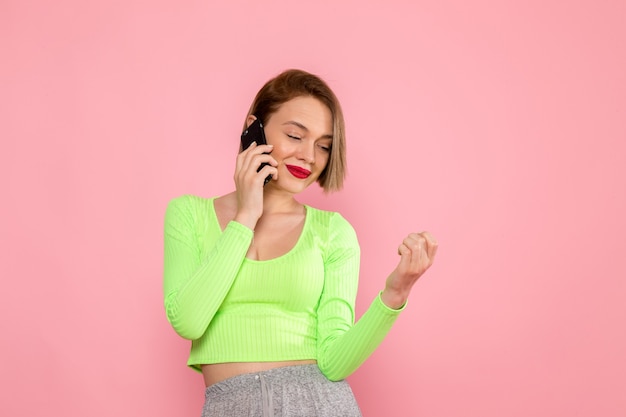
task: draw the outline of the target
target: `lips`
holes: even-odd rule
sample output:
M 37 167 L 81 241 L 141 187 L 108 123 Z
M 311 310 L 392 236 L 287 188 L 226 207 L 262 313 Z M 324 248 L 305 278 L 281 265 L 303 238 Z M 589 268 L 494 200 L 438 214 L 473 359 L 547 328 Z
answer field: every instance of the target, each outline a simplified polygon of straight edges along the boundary
M 302 167 L 291 165 L 286 165 L 287 170 L 295 177 L 300 179 L 304 179 L 308 177 L 311 173 L 312 172 Z

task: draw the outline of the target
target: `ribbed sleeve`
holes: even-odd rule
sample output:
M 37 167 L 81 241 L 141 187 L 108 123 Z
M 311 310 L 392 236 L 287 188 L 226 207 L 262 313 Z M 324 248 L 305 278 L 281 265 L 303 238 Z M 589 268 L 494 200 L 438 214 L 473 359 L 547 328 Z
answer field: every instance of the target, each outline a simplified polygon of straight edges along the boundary
M 198 229 L 196 222 L 197 216 L 197 204 L 193 204 L 194 196 L 183 196 L 171 201 L 166 210 L 164 240 L 164 288 L 165 308 L 168 319 L 175 330 L 181 337 L 192 340 L 200 338 L 206 330 L 232 285 L 244 259 L 251 242 L 253 234 L 252 230 L 234 221 L 230 222 L 208 251 L 207 255 L 202 256 L 195 235 Z
M 352 328 L 340 336 L 328 342 L 324 354 L 317 358 L 320 369 L 329 380 L 337 381 L 345 378 L 355 371 L 374 351 L 379 345 L 387 334 L 401 311 L 405 308 L 406 304 L 401 309 L 395 310 L 388 308 L 382 301 L 379 294 L 371 304 L 369 308 Z
M 384 305 L 379 295 L 372 303 L 369 308 L 354 326 L 354 308 L 358 282 L 360 255 L 359 246 L 353 228 L 337 213 L 330 221 L 327 255 L 325 262 L 324 290 L 321 297 L 318 312 L 317 359 L 320 369 L 328 379 L 336 381 L 346 378 L 360 366 L 378 346 L 390 329 L 402 309 L 394 310 Z

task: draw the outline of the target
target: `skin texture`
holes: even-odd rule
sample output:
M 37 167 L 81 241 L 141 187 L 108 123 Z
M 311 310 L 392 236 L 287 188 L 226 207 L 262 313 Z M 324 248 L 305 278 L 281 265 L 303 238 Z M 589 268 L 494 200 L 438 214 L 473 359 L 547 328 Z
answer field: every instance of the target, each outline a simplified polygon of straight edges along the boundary
M 298 240 L 303 228 L 305 217 L 305 209 L 294 197 L 315 182 L 326 166 L 329 158 L 329 148 L 332 144 L 332 114 L 325 105 L 313 97 L 304 96 L 295 98 L 285 103 L 266 120 L 265 131 L 268 145 L 252 145 L 237 156 L 234 178 L 236 190 L 215 200 L 215 208 L 222 230 L 232 219 L 254 230 L 254 238 L 247 254 L 248 258 L 256 260 L 273 259 L 290 251 Z M 396 309 L 405 304 L 413 286 L 421 276 L 433 263 L 437 249 L 437 241 L 427 232 L 408 234 L 398 247 L 400 258 L 399 264 L 387 278 L 381 298 L 388 307 Z M 290 365 L 315 363 L 315 359 L 304 361 L 210 364 L 202 367 L 205 382 L 207 386 L 236 375 Z M 288 164 L 309 170 L 311 174 L 303 180 L 289 173 Z M 273 179 L 263 188 L 264 179 L 271 174 Z M 265 162 L 270 164 L 257 173 L 258 167 Z M 249 126 L 255 119 L 251 115 L 247 121 Z

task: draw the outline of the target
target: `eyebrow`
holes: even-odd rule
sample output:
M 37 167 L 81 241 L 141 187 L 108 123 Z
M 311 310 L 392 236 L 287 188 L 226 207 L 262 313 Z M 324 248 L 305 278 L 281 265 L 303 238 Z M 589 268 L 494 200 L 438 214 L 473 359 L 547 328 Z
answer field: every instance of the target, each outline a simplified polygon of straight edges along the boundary
M 282 124 L 285 125 L 293 125 L 302 129 L 308 132 L 309 131 L 307 127 L 300 123 L 296 121 L 288 121 Z M 333 135 L 331 134 L 326 134 L 321 136 L 322 139 L 333 139 Z

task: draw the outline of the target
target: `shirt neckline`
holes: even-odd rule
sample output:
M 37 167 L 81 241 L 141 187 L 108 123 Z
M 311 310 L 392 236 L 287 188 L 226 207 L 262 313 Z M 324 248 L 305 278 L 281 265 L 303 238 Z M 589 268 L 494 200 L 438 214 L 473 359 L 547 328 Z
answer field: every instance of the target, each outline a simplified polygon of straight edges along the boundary
M 308 229 L 310 221 L 310 207 L 304 203 L 303 206 L 305 209 L 305 215 L 304 224 L 297 240 L 293 247 L 285 253 L 279 256 L 270 259 L 262 260 L 257 260 L 251 259 L 246 256 L 244 259 L 244 262 L 260 264 L 267 263 L 280 260 L 296 252 L 304 239 L 304 235 L 308 232 Z M 214 225 L 220 233 L 220 234 L 224 233 L 218 220 L 214 205 L 214 200 L 218 197 L 212 197 L 209 201 L 210 211 L 211 209 L 211 215 Z

